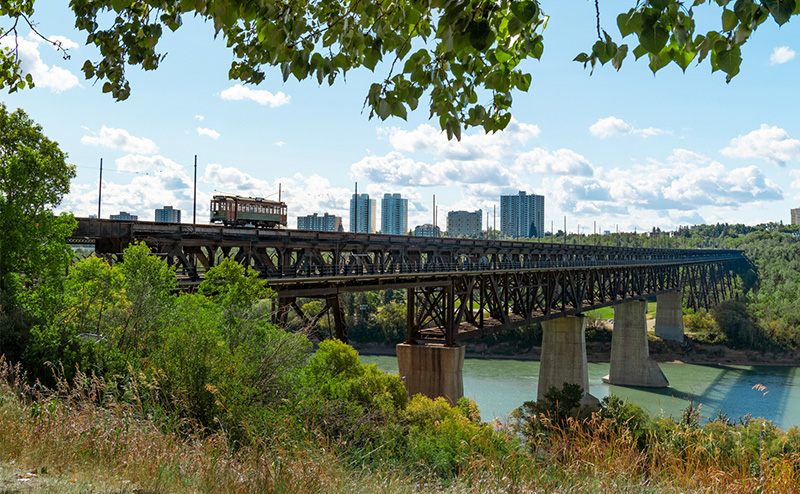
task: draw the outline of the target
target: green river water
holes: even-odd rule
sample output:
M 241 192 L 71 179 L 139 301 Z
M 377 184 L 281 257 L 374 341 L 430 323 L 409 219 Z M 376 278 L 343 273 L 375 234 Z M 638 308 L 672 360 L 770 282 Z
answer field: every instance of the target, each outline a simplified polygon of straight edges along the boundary
M 604 384 L 601 378 L 609 372 L 608 363 L 589 363 L 588 367 L 590 392 L 600 399 L 612 393 L 636 403 L 654 415 L 661 414 L 678 418 L 691 399 L 700 407 L 701 414 L 706 419 L 717 415 L 717 409 L 734 419 L 750 414 L 770 420 L 783 429 L 800 425 L 800 369 L 791 367 L 753 366 L 706 366 L 683 364 L 659 364 L 671 385 L 664 389 L 632 388 Z M 539 362 L 510 360 L 466 359 L 463 366 L 464 394 L 475 400 L 481 411 L 483 421 L 490 421 L 494 418 L 504 419 L 511 411 L 526 401 L 535 400 L 537 391 Z M 382 371 L 398 373 L 397 358 L 386 356 L 361 356 L 363 364 L 376 364 Z

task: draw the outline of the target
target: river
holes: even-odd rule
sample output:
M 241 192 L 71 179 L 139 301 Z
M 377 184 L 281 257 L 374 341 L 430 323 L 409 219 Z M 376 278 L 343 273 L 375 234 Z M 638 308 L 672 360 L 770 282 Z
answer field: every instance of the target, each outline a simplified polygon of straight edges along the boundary
M 609 363 L 589 363 L 588 367 L 590 392 L 600 400 L 612 393 L 639 405 L 653 415 L 659 414 L 679 418 L 691 399 L 700 409 L 704 424 L 709 417 L 717 416 L 717 409 L 734 419 L 750 414 L 767 419 L 785 430 L 800 423 L 800 369 L 792 367 L 752 366 L 707 366 L 684 364 L 658 364 L 671 384 L 665 389 L 632 388 L 604 384 L 601 378 L 609 372 Z M 464 394 L 475 400 L 481 411 L 483 421 L 490 421 L 494 418 L 504 419 L 511 411 L 526 401 L 536 399 L 539 363 L 534 361 L 466 359 L 463 368 Z M 388 356 L 361 356 L 362 363 L 375 364 L 385 372 L 398 373 L 397 358 Z

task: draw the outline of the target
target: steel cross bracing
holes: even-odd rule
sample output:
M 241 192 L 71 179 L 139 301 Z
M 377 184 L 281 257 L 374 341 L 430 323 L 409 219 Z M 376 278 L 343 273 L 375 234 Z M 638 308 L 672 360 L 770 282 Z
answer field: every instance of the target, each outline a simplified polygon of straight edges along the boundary
M 683 288 L 689 306 L 713 305 L 731 294 L 736 272 L 748 263 L 740 251 L 710 250 L 652 249 L 526 242 L 280 230 L 235 229 L 218 226 L 116 221 L 78 218 L 79 225 L 70 241 L 77 243 L 94 243 L 96 254 L 119 257 L 127 244 L 141 240 L 175 266 L 186 281 L 198 282 L 206 270 L 228 257 L 256 269 L 278 293 L 277 322 L 283 322 L 292 310 L 311 328 L 326 313 L 333 314 L 337 337 L 347 339 L 338 293 L 403 288 L 408 290 L 408 340 L 438 339 L 451 344 L 462 338 L 562 316 Z M 297 298 L 324 298 L 326 303 L 320 315 L 304 314 Z

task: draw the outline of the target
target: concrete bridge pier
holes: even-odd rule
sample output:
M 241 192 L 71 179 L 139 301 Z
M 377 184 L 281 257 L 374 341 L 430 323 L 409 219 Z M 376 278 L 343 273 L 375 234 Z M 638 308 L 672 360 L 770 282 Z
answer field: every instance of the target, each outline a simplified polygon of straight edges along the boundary
M 565 383 L 578 384 L 585 390 L 582 405 L 597 406 L 600 401 L 589 393 L 588 373 L 585 338 L 586 317 L 582 315 L 576 316 L 567 316 L 542 322 L 543 334 L 538 385 L 537 400 L 541 400 L 550 387 L 562 388 Z
M 646 319 L 647 303 L 643 300 L 639 300 L 615 305 L 614 326 L 612 341 L 610 373 L 602 379 L 606 383 L 618 385 L 646 387 L 666 387 L 670 384 L 657 364 L 649 356 Z
M 465 353 L 465 346 L 447 346 L 435 343 L 403 343 L 396 346 L 400 378 L 403 380 L 410 397 L 420 393 L 431 398 L 442 397 L 446 398 L 451 404 L 455 404 L 464 394 L 462 371 Z
M 684 338 L 684 332 L 682 306 L 683 295 L 681 290 L 659 294 L 657 297 L 657 305 L 655 329 L 655 335 L 663 339 L 683 342 Z

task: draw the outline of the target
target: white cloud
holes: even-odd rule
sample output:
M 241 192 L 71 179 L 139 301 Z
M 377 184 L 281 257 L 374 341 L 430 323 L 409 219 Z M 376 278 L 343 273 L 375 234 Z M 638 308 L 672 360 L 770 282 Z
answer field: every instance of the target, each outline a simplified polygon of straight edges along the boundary
M 134 154 L 129 154 L 115 160 L 117 166 L 117 170 L 123 172 L 139 173 L 144 172 L 163 172 L 168 170 L 173 171 L 182 170 L 182 166 L 175 162 L 169 159 L 159 155 L 150 156 L 146 156 Z
M 610 115 L 608 118 L 600 119 L 589 127 L 589 130 L 592 135 L 602 138 L 607 138 L 616 135 L 622 135 L 630 133 L 632 129 L 630 125 L 618 118 Z
M 273 142 L 273 145 L 277 147 L 281 147 L 285 145 L 285 142 L 283 141 L 275 141 L 277 142 Z
M 195 116 L 194 114 L 194 119 L 198 120 L 199 121 L 204 121 L 205 117 L 202 115 L 196 114 Z
M 196 130 L 198 134 L 198 135 L 210 137 L 211 139 L 216 140 L 220 137 L 220 133 L 213 129 L 200 127 L 197 127 Z
M 504 130 L 492 134 L 481 131 L 471 134 L 462 134 L 462 141 L 452 140 L 447 140 L 446 133 L 435 128 L 428 124 L 423 124 L 410 131 L 394 128 L 382 129 L 381 133 L 388 134 L 391 145 L 397 151 L 413 153 L 418 152 L 425 152 L 450 159 L 461 160 L 470 160 L 483 158 L 498 159 L 514 152 L 515 148 L 525 144 L 531 139 L 536 137 L 542 132 L 537 125 L 522 123 L 513 119 Z
M 47 65 L 42 61 L 39 51 L 39 42 L 7 36 L 0 40 L 0 49 L 11 50 L 17 48 L 20 61 L 20 67 L 23 74 L 30 74 L 36 86 L 50 89 L 52 92 L 59 93 L 79 85 L 79 80 L 72 72 L 60 67 Z
M 387 183 L 408 186 L 428 186 L 443 185 L 449 182 L 444 169 L 408 158 L 397 152 L 391 152 L 384 156 L 367 156 L 358 162 L 351 165 L 351 172 L 354 177 L 365 177 L 374 183 Z
M 153 140 L 146 138 L 133 136 L 127 131 L 123 129 L 110 128 L 103 125 L 98 135 L 86 135 L 81 138 L 81 143 L 85 145 L 100 146 L 115 149 L 121 149 L 128 152 L 140 154 L 154 154 L 158 152 L 158 148 Z
M 792 189 L 793 188 L 800 189 L 800 170 L 791 170 L 790 173 L 794 179 L 794 180 L 791 184 Z
M 589 128 L 590 133 L 595 136 L 603 139 L 618 135 L 636 134 L 646 138 L 658 135 L 669 134 L 673 132 L 653 127 L 641 128 L 636 128 L 623 120 L 613 116 L 610 116 L 602 119 L 599 119 L 593 124 Z
M 584 176 L 589 176 L 593 175 L 594 171 L 593 167 L 585 157 L 568 149 L 560 149 L 553 152 L 540 148 L 535 148 L 532 150 L 518 155 L 515 161 L 515 169 L 525 171 L 536 174 L 546 174 L 550 175 L 559 174 L 564 174 Z
M 754 158 L 763 160 L 783 167 L 788 161 L 800 158 L 800 140 L 790 138 L 785 130 L 776 126 L 769 126 L 763 123 L 760 128 L 745 135 L 741 135 L 731 140 L 729 146 L 719 150 L 721 154 L 730 157 L 750 159 Z
M 117 175 L 110 173 L 103 179 L 102 214 L 106 218 L 111 214 L 116 214 L 120 211 L 126 211 L 138 215 L 141 220 L 152 220 L 155 209 L 169 204 L 183 211 L 183 221 L 192 220 L 193 191 L 192 180 L 182 167 L 170 159 L 160 156 L 128 155 L 115 160 L 117 171 L 128 172 Z M 87 185 L 73 184 L 70 193 L 63 199 L 62 206 L 80 216 L 86 216 L 97 213 L 97 183 Z M 208 218 L 208 205 L 212 195 L 198 190 L 198 218 Z M 127 183 L 121 181 L 130 179 Z
M 255 90 L 237 83 L 236 85 L 224 90 L 220 94 L 221 98 L 225 100 L 237 101 L 246 100 L 251 100 L 261 105 L 268 105 L 271 107 L 278 107 L 289 103 L 291 97 L 280 91 L 274 94 L 266 90 Z
M 780 47 L 775 47 L 770 57 L 770 61 L 771 65 L 783 64 L 788 62 L 794 59 L 796 55 L 795 51 L 787 46 L 782 46 Z
M 770 201 L 782 199 L 782 193 L 779 187 L 769 179 L 755 166 L 728 170 L 721 163 L 709 160 L 701 155 L 691 155 L 680 149 L 678 155 L 674 154 L 669 159 L 669 165 L 655 161 L 648 165 L 635 167 L 631 169 L 615 169 L 605 174 L 611 181 L 612 185 L 610 189 L 613 197 L 618 203 L 649 210 L 679 210 L 688 211 L 705 206 L 737 208 L 754 201 Z M 681 156 L 691 158 L 683 161 Z

